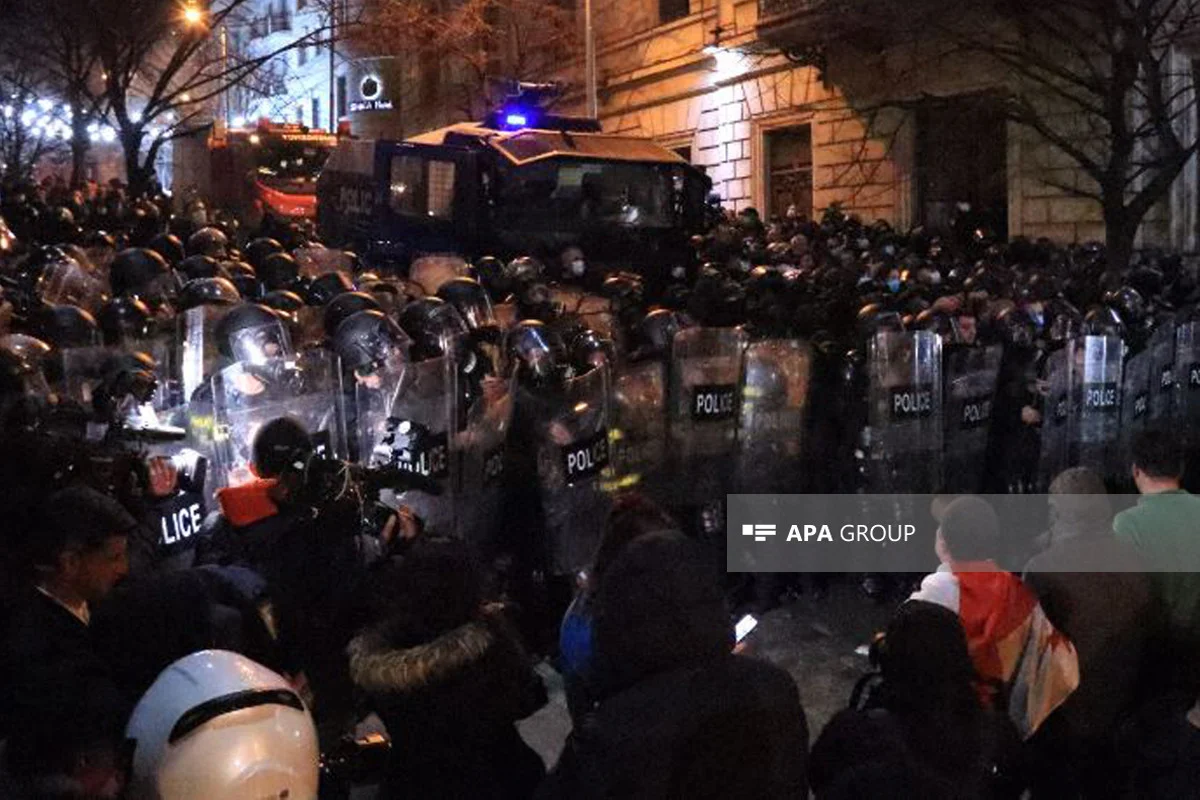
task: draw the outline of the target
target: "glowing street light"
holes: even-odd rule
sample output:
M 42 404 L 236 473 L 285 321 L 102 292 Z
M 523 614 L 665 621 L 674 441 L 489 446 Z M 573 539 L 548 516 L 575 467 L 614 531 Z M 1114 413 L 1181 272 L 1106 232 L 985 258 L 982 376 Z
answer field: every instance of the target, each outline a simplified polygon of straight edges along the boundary
M 203 10 L 193 5 L 185 5 L 182 12 L 182 17 L 185 24 L 193 27 L 201 25 L 205 22 L 206 16 Z

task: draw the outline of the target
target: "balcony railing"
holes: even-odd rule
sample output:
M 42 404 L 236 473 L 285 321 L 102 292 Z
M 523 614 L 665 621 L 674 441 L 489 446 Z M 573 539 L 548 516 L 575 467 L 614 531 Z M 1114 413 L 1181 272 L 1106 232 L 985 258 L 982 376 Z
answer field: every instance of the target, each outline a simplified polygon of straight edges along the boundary
M 801 13 L 814 11 L 826 4 L 827 0 L 759 0 L 759 20 L 794 13 Z
M 841 38 L 876 39 L 887 30 L 882 21 L 886 17 L 893 0 L 759 0 L 758 32 L 761 38 L 785 49 L 819 46 Z

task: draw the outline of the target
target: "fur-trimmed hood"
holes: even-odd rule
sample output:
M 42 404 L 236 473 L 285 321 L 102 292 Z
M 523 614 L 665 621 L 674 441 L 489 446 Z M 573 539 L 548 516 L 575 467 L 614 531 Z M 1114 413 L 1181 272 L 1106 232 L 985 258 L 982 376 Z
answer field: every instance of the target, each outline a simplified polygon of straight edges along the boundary
M 481 664 L 486 658 L 504 645 L 501 633 L 486 621 L 472 621 L 443 634 L 430 642 L 406 648 L 398 649 L 389 644 L 383 631 L 378 628 L 369 629 L 352 640 L 347 648 L 351 677 L 356 686 L 369 694 L 407 695 L 432 689 L 461 677 Z

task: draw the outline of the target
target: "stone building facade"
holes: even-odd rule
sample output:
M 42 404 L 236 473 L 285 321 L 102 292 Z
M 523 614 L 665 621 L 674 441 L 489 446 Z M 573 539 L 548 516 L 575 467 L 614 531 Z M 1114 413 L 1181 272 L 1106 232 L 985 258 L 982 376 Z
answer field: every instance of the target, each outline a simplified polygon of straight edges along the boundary
M 1100 204 L 1065 192 L 1061 186 L 1084 186 L 1089 179 L 1068 158 L 1029 130 L 1005 120 L 989 92 L 1005 79 L 973 59 L 934 58 L 919 44 L 899 46 L 887 41 L 886 24 L 856 29 L 837 12 L 862 0 L 681 0 L 594 0 L 599 84 L 599 115 L 606 130 L 649 136 L 673 148 L 707 171 L 727 208 L 756 207 L 765 214 L 781 213 L 790 206 L 811 214 L 836 202 L 867 219 L 882 218 L 897 226 L 946 222 L 960 203 L 969 203 L 988 225 L 1011 236 L 1048 237 L 1061 242 L 1104 240 Z M 1140 240 L 1190 251 L 1197 247 L 1197 167 L 1193 158 L 1165 201 L 1148 214 Z M 1178 121 L 1194 137 L 1194 111 Z M 1184 71 L 1190 71 L 1187 55 L 1175 54 Z M 574 111 L 583 109 L 583 96 L 574 96 Z

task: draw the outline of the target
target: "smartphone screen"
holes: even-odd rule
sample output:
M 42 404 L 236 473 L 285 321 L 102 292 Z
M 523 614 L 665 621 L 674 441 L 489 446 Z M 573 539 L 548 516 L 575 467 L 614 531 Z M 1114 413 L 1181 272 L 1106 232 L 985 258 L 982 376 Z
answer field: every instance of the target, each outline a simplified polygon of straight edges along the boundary
M 735 626 L 735 641 L 740 644 L 750 632 L 751 633 L 758 625 L 758 620 L 752 615 L 747 614 L 738 621 Z

